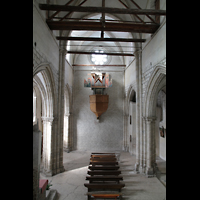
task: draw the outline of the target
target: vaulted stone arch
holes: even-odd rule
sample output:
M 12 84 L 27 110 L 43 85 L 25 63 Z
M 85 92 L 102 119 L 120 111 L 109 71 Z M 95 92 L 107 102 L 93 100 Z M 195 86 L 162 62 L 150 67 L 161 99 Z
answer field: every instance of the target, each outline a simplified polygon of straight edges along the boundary
M 156 103 L 159 91 L 164 87 L 166 86 L 166 67 L 163 65 L 157 65 L 152 72 L 151 76 L 150 77 L 146 88 L 146 92 L 144 98 L 144 103 L 143 118 L 145 126 L 144 125 L 145 137 L 145 141 L 146 141 L 144 155 L 146 154 L 145 158 L 146 157 L 144 165 L 146 166 L 146 173 L 148 176 L 152 176 L 155 172 L 156 164 L 156 156 L 155 135 L 155 130 L 156 110 Z
M 157 65 L 154 69 L 148 82 L 148 84 L 146 88 L 146 93 L 144 99 L 144 116 L 147 117 L 155 117 L 155 108 L 154 110 L 156 103 L 157 95 L 161 88 L 165 86 L 166 84 L 166 67 L 162 65 Z
M 51 176 L 56 173 L 52 171 L 56 170 L 55 169 L 54 164 L 55 160 L 53 150 L 56 149 L 56 138 L 55 136 L 56 124 L 54 120 L 56 111 L 55 86 L 53 76 L 50 65 L 49 63 L 43 63 L 33 68 L 33 87 L 37 87 L 39 90 L 41 94 L 42 100 L 42 112 L 43 134 L 43 150 L 42 155 L 43 159 L 42 167 L 43 165 L 43 173 L 47 176 Z

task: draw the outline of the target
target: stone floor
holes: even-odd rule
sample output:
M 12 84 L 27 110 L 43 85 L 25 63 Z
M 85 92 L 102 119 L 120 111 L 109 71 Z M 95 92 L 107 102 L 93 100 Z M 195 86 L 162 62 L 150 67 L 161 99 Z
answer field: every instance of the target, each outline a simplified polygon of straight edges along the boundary
M 123 181 L 125 183 L 125 187 L 122 189 L 123 199 L 126 200 L 166 200 L 166 162 L 159 158 L 157 158 L 157 164 L 159 171 L 157 174 L 157 177 L 148 178 L 142 174 L 134 174 L 133 167 L 135 163 L 135 156 L 131 156 L 128 152 L 121 152 L 120 157 L 120 170 L 122 171 Z M 58 174 L 52 177 L 46 177 L 40 173 L 40 179 L 48 179 L 52 184 L 51 189 L 57 190 L 58 198 L 57 200 L 87 200 L 87 196 L 85 195 L 87 192 L 87 188 L 83 185 L 89 181 L 84 180 L 87 174 L 89 161 L 91 152 L 87 151 L 82 152 L 80 151 L 73 151 L 69 153 L 63 152 L 65 172 Z

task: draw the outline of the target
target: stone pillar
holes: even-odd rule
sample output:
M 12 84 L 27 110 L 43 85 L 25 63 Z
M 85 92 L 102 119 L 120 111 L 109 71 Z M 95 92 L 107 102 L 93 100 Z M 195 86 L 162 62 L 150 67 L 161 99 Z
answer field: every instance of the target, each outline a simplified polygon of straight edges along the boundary
M 140 128 L 139 132 L 140 136 L 140 172 L 143 167 L 143 156 L 144 158 L 143 145 L 144 145 L 143 142 L 143 119 L 142 115 L 143 116 L 142 112 L 143 110 L 142 93 L 143 88 L 142 83 L 142 50 L 139 50 L 138 52 L 139 68 L 139 102 L 140 106 L 139 104 L 140 110 L 140 119 L 139 124 L 140 122 Z
M 69 114 L 65 114 L 64 119 L 64 128 L 65 126 L 64 135 L 63 150 L 69 153 L 72 149 L 72 130 L 71 132 L 72 128 L 72 119 L 71 121 L 72 116 Z
M 72 112 L 69 116 L 68 123 L 69 123 L 68 136 L 68 148 L 69 152 L 73 150 L 73 130 L 72 132 L 73 128 L 73 116 Z
M 38 124 L 37 124 L 33 126 L 33 200 L 38 200 L 39 198 L 39 178 L 40 168 L 41 152 L 41 139 L 42 135 L 40 131 L 38 129 Z
M 143 127 L 142 125 L 143 131 L 142 129 L 143 139 L 143 147 L 142 145 L 143 153 L 143 165 L 140 166 L 140 171 L 141 173 L 145 173 L 147 164 L 146 157 L 147 159 L 147 144 L 146 129 L 146 121 L 145 117 L 142 117 Z
M 153 121 L 152 119 L 152 144 L 153 142 L 152 146 L 153 148 L 152 155 L 153 153 L 152 158 L 152 164 L 154 171 L 154 173 L 157 166 L 156 159 L 156 144 L 155 129 L 155 121 L 156 123 L 155 119 L 156 121 L 155 117 Z
M 52 134 L 52 126 L 53 118 L 47 117 L 42 117 L 43 125 L 43 157 L 43 173 L 47 176 L 51 176 L 53 175 L 52 168 L 52 149 L 53 145 Z
M 142 86 L 141 81 L 141 60 L 141 54 L 142 54 L 141 50 L 135 52 L 136 62 L 136 160 L 135 169 L 138 173 L 139 172 L 139 168 L 141 160 L 141 156 L 140 156 L 142 152 L 141 153 L 142 142 L 140 134 L 141 130 L 141 90 Z
M 67 152 L 68 150 L 68 141 L 69 127 L 69 122 L 68 124 L 69 120 L 68 117 L 70 116 L 66 114 L 64 116 L 64 137 L 63 146 L 63 150 Z
M 155 129 L 155 119 L 157 118 L 153 117 L 147 117 L 146 120 L 146 125 L 147 141 L 147 165 L 146 174 L 148 177 L 153 176 L 154 172 L 155 162 L 155 133 L 154 135 Z
M 64 95 L 65 77 L 65 60 L 66 52 L 67 52 L 65 48 L 60 48 L 59 51 L 59 75 L 58 94 L 58 123 L 57 142 L 57 173 L 61 173 L 61 172 L 65 171 L 63 164 L 63 141 L 64 123 L 64 110 L 65 112 L 64 105 Z

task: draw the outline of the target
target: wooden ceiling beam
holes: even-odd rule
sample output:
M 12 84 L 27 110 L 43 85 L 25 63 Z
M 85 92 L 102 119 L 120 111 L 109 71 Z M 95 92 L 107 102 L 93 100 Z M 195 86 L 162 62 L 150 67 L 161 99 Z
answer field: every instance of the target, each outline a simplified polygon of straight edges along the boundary
M 106 53 L 108 52 L 104 53 L 100 53 L 92 52 L 76 51 L 67 51 L 68 54 L 91 54 L 104 55 L 119 56 L 134 56 L 134 54 L 126 53 L 108 53 L 110 52 Z
M 61 37 L 59 36 L 55 38 L 58 40 L 62 40 L 77 41 L 95 41 L 110 42 L 144 42 L 147 40 L 145 39 L 141 39 L 125 38 L 104 38 L 88 37 Z
M 130 1 L 139 9 L 143 9 L 133 0 Z M 149 19 L 155 23 L 157 23 L 153 20 L 155 19 L 151 19 L 153 18 L 148 15 L 146 15 Z
M 64 21 L 50 21 L 46 20 L 47 24 L 51 30 L 78 30 L 97 31 L 108 31 L 127 32 L 147 33 L 153 33 L 158 29 L 159 25 L 157 24 L 140 24 L 120 23 L 111 23 L 105 22 L 105 27 L 102 27 L 102 23 L 100 22 L 90 22 Z
M 122 5 L 128 9 L 128 7 L 125 3 L 120 0 L 118 0 Z M 138 15 L 134 14 L 134 16 L 138 18 L 143 24 L 144 22 Z
M 57 5 L 53 4 L 39 4 L 39 8 L 42 10 L 56 11 L 60 11 L 77 12 L 84 12 L 101 13 L 107 13 L 124 14 L 130 14 L 147 15 L 166 15 L 166 10 L 145 9 L 124 9 L 120 8 L 104 7 L 98 7 L 74 6 Z
M 61 21 L 71 15 L 73 12 L 70 12 L 68 13 L 63 17 L 58 21 Z M 87 0 L 84 0 L 84 1 L 80 3 L 77 7 L 79 7 L 84 4 Z
M 59 13 L 61 11 L 57 11 L 51 15 L 48 19 L 51 19 Z M 65 4 L 66 5 L 68 5 L 73 1 L 75 0 L 70 0 L 70 1 Z
M 102 23 L 103 28 L 104 27 L 105 21 L 105 13 L 102 13 L 101 21 Z M 106 7 L 105 6 L 105 0 L 102 0 L 102 8 Z M 101 38 L 104 38 L 104 31 L 101 31 Z

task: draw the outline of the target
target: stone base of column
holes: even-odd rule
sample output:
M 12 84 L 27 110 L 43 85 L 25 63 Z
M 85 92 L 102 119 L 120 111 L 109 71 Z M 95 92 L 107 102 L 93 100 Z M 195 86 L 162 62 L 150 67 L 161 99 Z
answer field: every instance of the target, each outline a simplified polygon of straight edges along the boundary
M 55 174 L 58 174 L 64 172 L 65 170 L 64 166 L 61 167 L 55 170 L 58 172 Z
M 53 172 L 50 170 L 51 171 L 43 169 L 42 173 L 47 177 L 49 177 L 53 176 Z
M 145 166 L 140 165 L 139 170 L 140 174 L 145 174 L 146 166 L 144 165 Z
M 146 172 L 146 176 L 149 178 L 150 177 L 154 177 L 154 169 L 152 168 L 147 168 Z
M 70 149 L 65 147 L 63 147 L 63 151 L 67 152 L 68 154 L 70 151 Z
M 135 165 L 135 170 L 133 170 L 137 173 L 135 174 L 139 174 L 140 173 L 139 168 L 139 164 L 137 162 Z

